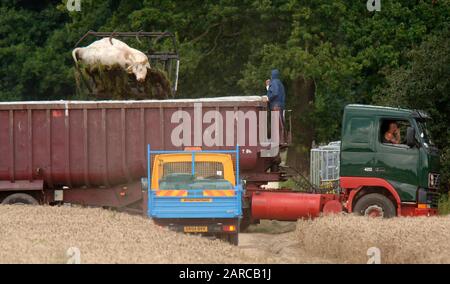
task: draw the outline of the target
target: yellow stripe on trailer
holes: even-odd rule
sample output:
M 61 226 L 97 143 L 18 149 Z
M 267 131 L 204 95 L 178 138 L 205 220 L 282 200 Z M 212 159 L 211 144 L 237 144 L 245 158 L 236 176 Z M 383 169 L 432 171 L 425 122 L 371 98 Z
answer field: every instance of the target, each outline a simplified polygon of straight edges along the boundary
M 203 196 L 208 197 L 230 197 L 235 196 L 235 191 L 233 190 L 204 190 L 203 192 Z
M 186 197 L 188 194 L 189 193 L 185 190 L 157 190 L 156 192 L 156 196 L 161 197 Z

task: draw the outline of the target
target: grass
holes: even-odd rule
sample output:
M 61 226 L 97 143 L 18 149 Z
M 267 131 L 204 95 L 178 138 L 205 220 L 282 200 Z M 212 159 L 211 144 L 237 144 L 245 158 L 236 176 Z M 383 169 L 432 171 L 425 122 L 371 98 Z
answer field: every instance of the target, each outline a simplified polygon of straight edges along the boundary
M 439 201 L 439 213 L 442 215 L 446 215 L 450 214 L 450 200 L 448 192 L 447 194 L 442 194 L 442 195 Z
M 291 178 L 287 179 L 289 180 L 280 183 L 280 188 L 290 188 L 296 190 L 301 190 L 298 188 L 298 184 Z

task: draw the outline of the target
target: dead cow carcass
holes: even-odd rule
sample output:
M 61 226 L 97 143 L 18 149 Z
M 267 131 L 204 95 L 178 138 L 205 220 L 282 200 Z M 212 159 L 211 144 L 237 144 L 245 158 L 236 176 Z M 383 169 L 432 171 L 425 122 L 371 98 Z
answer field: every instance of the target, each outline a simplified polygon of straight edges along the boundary
M 129 73 L 135 75 L 137 81 L 144 82 L 147 75 L 147 69 L 150 69 L 148 58 L 144 53 L 136 49 L 130 47 L 122 41 L 111 38 L 104 38 L 94 42 L 88 46 L 74 49 L 72 55 L 76 63 L 80 62 L 86 65 L 91 66 L 98 64 L 108 67 L 112 67 L 118 65 Z

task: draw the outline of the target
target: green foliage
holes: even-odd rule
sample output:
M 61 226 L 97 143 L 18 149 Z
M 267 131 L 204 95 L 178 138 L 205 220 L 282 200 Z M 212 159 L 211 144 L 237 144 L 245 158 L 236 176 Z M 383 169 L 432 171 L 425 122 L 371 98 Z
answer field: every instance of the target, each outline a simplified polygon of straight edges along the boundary
M 374 99 L 380 104 L 425 110 L 432 116 L 432 122 L 427 124 L 432 133 L 433 142 L 442 150 L 441 160 L 443 167 L 443 174 L 441 182 L 442 186 L 448 189 L 450 182 L 450 147 L 449 143 L 450 139 L 450 80 L 444 78 L 450 78 L 450 28 L 444 28 L 444 29 L 429 36 L 418 46 L 410 50 L 407 54 L 408 63 L 399 68 L 386 70 L 387 76 L 387 83 Z
M 441 30 L 450 17 L 449 1 L 442 1 L 435 5 L 430 2 L 422 1 L 415 5 L 408 1 L 383 1 L 382 13 L 369 13 L 364 5 L 356 1 L 335 0 L 337 1 L 318 0 L 314 1 L 291 1 L 288 7 L 293 19 L 289 38 L 286 42 L 266 43 L 249 61 L 243 73 L 244 77 L 239 84 L 245 89 L 253 91 L 271 66 L 279 66 L 288 84 L 300 76 L 314 80 L 316 87 L 314 110 L 311 114 L 316 132 L 316 138 L 320 142 L 339 138 L 339 123 L 344 105 L 350 103 L 373 103 L 379 87 L 385 85 L 385 75 L 382 71 L 388 68 L 397 68 L 408 62 L 405 57 L 408 50 L 423 40 L 430 31 Z M 291 92 L 288 100 L 291 107 L 298 98 Z
M 439 201 L 439 213 L 442 215 L 446 215 L 450 214 L 450 198 L 448 194 L 448 193 L 442 195 Z

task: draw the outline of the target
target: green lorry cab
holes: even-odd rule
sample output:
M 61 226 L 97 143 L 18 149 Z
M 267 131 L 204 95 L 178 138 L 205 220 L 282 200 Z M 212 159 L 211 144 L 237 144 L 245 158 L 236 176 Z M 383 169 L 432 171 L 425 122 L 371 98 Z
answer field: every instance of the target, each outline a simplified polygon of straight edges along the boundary
M 426 113 L 420 111 L 386 107 L 361 105 L 347 105 L 344 111 L 340 156 L 340 186 L 347 201 L 345 205 L 348 211 L 363 215 L 391 217 L 396 216 L 409 216 L 432 215 L 437 214 L 439 178 L 439 153 L 428 133 L 427 128 L 429 117 Z M 386 133 L 392 124 L 400 130 L 398 143 L 393 143 L 385 138 Z

